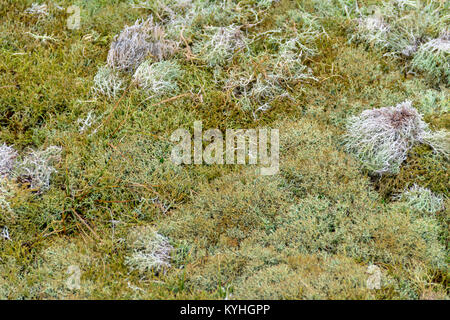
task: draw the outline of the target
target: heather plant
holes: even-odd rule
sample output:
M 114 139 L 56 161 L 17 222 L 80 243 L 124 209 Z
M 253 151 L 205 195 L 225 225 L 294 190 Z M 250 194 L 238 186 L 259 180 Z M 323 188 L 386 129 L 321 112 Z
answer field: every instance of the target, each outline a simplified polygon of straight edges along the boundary
M 131 270 L 137 270 L 141 273 L 150 272 L 158 272 L 170 268 L 170 254 L 173 248 L 166 237 L 162 236 L 153 229 L 149 227 L 141 227 L 133 229 L 128 238 L 128 243 L 131 253 L 126 257 L 125 264 L 129 266 Z
M 59 161 L 62 148 L 55 146 L 51 146 L 44 150 L 31 151 L 26 155 L 15 173 L 21 182 L 29 183 L 30 188 L 40 192 L 47 190 L 50 186 L 50 181 L 51 175 L 57 170 L 52 166 Z
M 134 80 L 140 88 L 146 91 L 149 95 L 156 96 L 174 92 L 178 89 L 177 81 L 183 73 L 180 67 L 176 62 L 168 61 L 164 61 L 153 63 L 150 61 L 146 61 L 141 64 L 134 74 Z
M 177 44 L 173 41 L 165 39 L 164 31 L 162 27 L 153 21 L 153 16 L 146 20 L 137 20 L 133 26 L 126 26 L 122 32 L 114 38 L 109 51 L 107 61 L 109 67 L 125 71 L 133 71 L 150 55 L 157 60 L 161 60 L 173 54 L 177 48 Z
M 18 154 L 16 150 L 12 147 L 9 146 L 4 143 L 4 144 L 0 146 L 0 179 L 8 177 L 14 168 Z
M 397 173 L 403 161 L 406 159 L 407 153 L 414 145 L 426 142 L 435 147 L 436 151 L 445 151 L 445 146 L 441 145 L 443 140 L 440 134 L 438 135 L 430 133 L 427 124 L 422 120 L 422 116 L 412 106 L 410 101 L 406 101 L 394 107 L 390 107 L 363 111 L 361 115 L 349 118 L 347 126 L 347 133 L 345 137 L 345 146 L 347 150 L 355 155 L 362 163 L 364 167 L 377 174 L 392 173 Z
M 433 214 L 443 209 L 443 198 L 434 194 L 428 189 L 414 184 L 411 188 L 405 191 L 396 197 L 399 200 L 405 202 L 408 206 L 417 211 L 426 213 Z
M 124 82 L 117 71 L 105 65 L 98 68 L 97 73 L 94 78 L 94 85 L 92 89 L 94 93 L 104 95 L 110 98 L 116 97 L 118 93 L 124 89 Z

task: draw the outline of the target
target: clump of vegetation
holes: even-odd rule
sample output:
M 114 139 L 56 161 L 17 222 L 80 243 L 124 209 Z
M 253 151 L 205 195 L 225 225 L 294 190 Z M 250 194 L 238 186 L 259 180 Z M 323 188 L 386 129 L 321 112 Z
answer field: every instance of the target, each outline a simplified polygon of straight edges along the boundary
M 270 299 L 448 299 L 448 162 L 448 91 L 444 81 L 420 76 L 427 71 L 411 70 L 410 63 L 422 45 L 441 37 L 448 8 L 435 1 L 279 0 L 189 0 L 77 1 L 82 17 L 80 29 L 68 31 L 66 9 L 74 1 L 60 0 L 57 6 L 47 1 L 49 15 L 34 15 L 23 12 L 33 2 L 3 1 L 0 5 L 0 145 L 14 164 L 6 166 L 6 179 L 0 179 L 0 299 Z M 258 165 L 177 165 L 169 160 L 174 145 L 169 136 L 179 128 L 191 129 L 194 122 L 202 120 L 204 129 L 264 128 L 280 129 L 279 174 L 260 177 Z M 382 144 L 386 126 L 395 137 L 393 147 L 412 144 L 397 174 L 368 175 L 360 169 L 359 160 L 341 149 L 346 120 L 367 110 L 373 122 L 383 121 L 379 132 L 357 136 Z M 194 53 L 192 48 L 208 43 L 218 30 L 228 30 L 231 26 L 237 29 L 246 45 L 227 51 L 222 63 L 210 66 L 201 51 Z M 96 99 L 93 78 L 104 66 L 105 75 L 116 74 L 112 86 L 120 81 L 129 90 L 112 90 L 106 76 L 104 91 L 109 99 Z M 115 34 L 115 47 L 128 66 L 104 64 Z M 44 152 L 46 146 L 60 146 L 65 151 L 40 162 L 29 154 Z M 35 180 L 48 181 L 48 189 L 31 189 L 31 173 L 38 168 L 51 175 L 37 174 Z M 381 286 L 369 286 L 368 266 L 378 266 Z M 408 98 L 423 118 L 407 108 L 404 114 L 392 106 Z M 175 54 L 152 52 L 159 41 L 177 47 Z M 368 36 L 381 21 L 388 31 L 375 36 L 373 43 Z M 379 156 L 377 147 L 360 144 L 370 154 Z M 28 157 L 28 172 L 19 172 L 23 160 Z M 394 11 L 376 9 L 392 4 Z M 432 214 L 438 203 L 442 199 L 442 209 Z M 349 32 L 359 35 L 348 42 Z M 154 22 L 145 25 L 150 12 Z M 360 115 L 361 131 L 365 123 Z
M 205 60 L 209 66 L 223 65 L 231 59 L 234 53 L 246 47 L 246 41 L 242 32 L 238 26 L 231 25 L 226 27 L 207 27 L 202 41 L 195 44 L 193 48 L 193 52 L 201 57 L 201 59 Z
M 170 244 L 168 239 L 150 227 L 142 227 L 138 228 L 135 228 L 130 234 L 128 238 L 128 246 L 132 253 L 126 257 L 125 264 L 129 266 L 131 270 L 137 270 L 141 273 L 163 271 L 171 267 L 170 260 L 170 254 L 173 248 Z
M 420 95 L 419 100 L 419 111 L 425 115 L 441 116 L 450 111 L 450 90 L 445 90 L 439 91 L 432 89 L 428 89 Z
M 136 71 L 133 77 L 137 85 L 148 93 L 148 94 L 156 96 L 175 92 L 178 88 L 177 81 L 183 73 L 180 67 L 176 62 L 170 61 L 164 61 L 153 63 L 148 60 L 141 64 Z
M 114 38 L 109 51 L 107 61 L 110 67 L 125 71 L 133 71 L 147 58 L 149 54 L 157 60 L 161 60 L 169 56 L 175 52 L 177 46 L 175 42 L 164 39 L 164 32 L 163 28 L 154 22 L 152 17 L 146 20 L 137 20 L 133 26 L 126 26 L 122 32 Z
M 421 45 L 414 56 L 413 60 L 411 62 L 411 68 L 420 72 L 425 72 L 431 77 L 434 82 L 439 82 L 441 81 L 450 85 L 450 32 L 447 31 L 444 35 L 436 39 L 431 40 Z
M 443 198 L 433 194 L 429 189 L 419 186 L 415 184 L 409 189 L 405 191 L 396 198 L 405 202 L 412 208 L 420 212 L 424 212 L 428 213 L 433 214 L 443 209 Z
M 41 4 L 37 3 L 32 3 L 31 7 L 27 8 L 25 11 L 25 13 L 33 15 L 40 15 L 47 16 L 48 14 L 47 8 L 48 10 L 48 8 L 46 4 L 45 3 Z
M 3 177 L 0 177 L 0 208 L 4 210 L 4 211 L 11 212 L 12 210 L 10 204 L 8 200 L 14 195 L 14 193 L 7 179 Z
M 449 84 L 448 63 L 448 33 L 447 29 L 448 19 L 444 3 L 439 1 L 428 1 L 424 2 L 415 0 L 409 1 L 390 0 L 383 2 L 379 5 L 364 6 L 356 11 L 360 17 L 353 20 L 355 27 L 350 28 L 350 38 L 355 41 L 362 41 L 384 51 L 389 55 L 400 58 L 412 59 L 409 66 L 413 70 L 423 72 L 435 83 L 443 82 Z
M 124 82 L 119 75 L 117 71 L 107 66 L 100 66 L 94 78 L 94 84 L 93 89 L 94 93 L 104 95 L 108 97 L 112 98 L 116 97 L 118 93 L 124 89 Z
M 14 148 L 9 146 L 5 144 L 4 144 L 0 146 L 0 179 L 8 177 L 15 166 L 16 160 L 18 156 L 17 152 Z
M 392 175 L 384 175 L 375 180 L 375 186 L 380 194 L 387 199 L 397 194 L 401 193 L 410 188 L 415 184 L 431 190 L 434 194 L 448 194 L 449 188 L 447 181 L 447 176 L 449 168 L 449 164 L 446 160 L 443 155 L 436 153 L 430 146 L 422 144 L 414 147 L 409 152 L 406 160 L 402 165 L 398 174 Z
M 51 175 L 57 170 L 52 166 L 60 160 L 60 155 L 62 150 L 61 147 L 51 146 L 43 150 L 30 151 L 24 158 L 18 167 L 16 174 L 22 183 L 28 183 L 31 189 L 41 192 L 47 190 L 50 186 L 50 181 Z
M 79 132 L 82 133 L 86 132 L 96 121 L 97 119 L 93 112 L 94 111 L 89 111 L 85 119 L 80 118 L 76 121 L 79 125 Z
M 355 155 L 362 163 L 364 167 L 372 172 L 379 174 L 392 173 L 398 173 L 400 166 L 406 159 L 408 151 L 415 145 L 427 142 L 437 150 L 446 150 L 441 144 L 442 140 L 441 133 L 435 134 L 430 134 L 427 124 L 422 120 L 422 116 L 412 106 L 410 101 L 406 101 L 394 107 L 387 107 L 378 109 L 366 110 L 360 116 L 356 116 L 349 118 L 347 126 L 347 133 L 345 137 L 345 146 L 347 150 Z

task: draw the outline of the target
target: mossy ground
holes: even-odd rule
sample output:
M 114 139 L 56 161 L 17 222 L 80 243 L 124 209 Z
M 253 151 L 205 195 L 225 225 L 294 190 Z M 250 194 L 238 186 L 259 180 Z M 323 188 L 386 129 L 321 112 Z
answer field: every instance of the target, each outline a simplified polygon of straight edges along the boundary
M 419 216 L 390 196 L 414 184 L 426 187 L 448 199 L 448 162 L 423 145 L 413 149 L 398 175 L 379 178 L 362 171 L 357 162 L 341 148 L 346 118 L 367 109 L 394 105 L 406 99 L 420 102 L 421 92 L 428 90 L 447 91 L 419 75 L 407 75 L 398 60 L 384 56 L 382 52 L 349 42 L 346 32 L 348 20 L 322 16 L 315 1 L 279 1 L 267 10 L 262 24 L 247 29 L 248 34 L 257 34 L 271 29 L 284 11 L 302 8 L 318 18 L 325 31 L 316 40 L 318 55 L 305 61 L 318 81 L 301 81 L 291 88 L 293 100 L 281 99 L 255 121 L 252 114 L 241 109 L 215 80 L 214 69 L 199 61 L 186 58 L 187 49 L 183 48 L 174 58 L 183 69 L 183 78 L 178 83 L 178 95 L 146 99 L 133 85 L 119 98 L 96 97 L 91 93 L 92 81 L 99 65 L 104 65 L 112 37 L 126 25 L 149 14 L 151 10 L 131 8 L 128 1 L 54 1 L 64 8 L 76 3 L 82 10 L 81 29 L 68 31 L 66 24 L 68 14 L 49 4 L 50 15 L 40 18 L 23 13 L 33 1 L 0 0 L 0 140 L 20 150 L 52 145 L 62 146 L 63 154 L 49 190 L 41 195 L 35 194 L 22 185 L 14 183 L 15 196 L 9 199 L 12 211 L 0 211 L 0 227 L 7 226 L 12 240 L 0 240 L 0 298 L 21 299 L 221 299 L 225 298 L 268 299 L 419 299 L 448 297 L 448 211 L 443 210 L 432 216 Z M 195 120 L 203 120 L 203 128 L 250 128 L 266 126 L 280 129 L 280 174 L 268 177 L 258 176 L 253 166 L 213 165 L 176 166 L 170 160 L 170 134 L 181 126 L 191 130 Z M 151 224 L 173 244 L 172 267 L 164 272 L 143 275 L 129 270 L 124 262 L 128 253 L 125 241 L 130 228 Z M 371 290 L 366 287 L 367 266 L 377 264 L 383 273 L 381 290 Z M 82 272 L 80 290 L 70 290 L 65 284 L 69 265 L 78 265 Z M 449 130 L 448 109 L 438 114 L 429 114 L 425 119 L 435 128 Z M 77 120 L 85 117 L 91 110 L 100 118 L 89 131 L 80 133 Z M 55 40 L 44 41 L 33 38 L 31 34 L 52 36 Z M 256 50 L 266 50 L 263 44 L 255 42 Z M 237 57 L 230 64 L 239 64 Z

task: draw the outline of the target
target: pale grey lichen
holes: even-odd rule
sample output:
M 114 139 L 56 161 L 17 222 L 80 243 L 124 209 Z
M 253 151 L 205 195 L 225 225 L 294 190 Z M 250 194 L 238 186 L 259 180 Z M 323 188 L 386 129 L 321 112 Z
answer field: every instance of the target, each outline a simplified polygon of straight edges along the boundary
M 347 151 L 355 155 L 369 171 L 379 174 L 392 173 L 398 173 L 401 164 L 406 158 L 408 152 L 414 144 L 422 143 L 426 143 L 426 139 L 431 135 L 427 125 L 422 119 L 422 117 L 412 105 L 410 101 L 405 101 L 394 107 L 389 107 L 364 111 L 358 116 L 354 116 L 348 119 L 347 126 L 347 132 L 345 136 L 345 147 Z
M 132 270 L 136 270 L 142 273 L 163 271 L 171 267 L 170 260 L 170 254 L 173 248 L 170 244 L 168 239 L 160 234 L 151 227 L 145 226 L 147 227 L 139 227 L 132 230 L 128 238 L 128 247 L 131 252 L 125 259 L 125 264 Z
M 450 32 L 446 30 L 439 38 L 433 39 L 421 45 L 411 62 L 411 66 L 412 70 L 423 72 L 435 82 L 443 81 L 450 85 Z
M 0 145 L 0 179 L 3 178 L 8 177 L 13 169 L 15 165 L 18 154 L 15 149 L 9 146 L 4 143 L 3 145 Z
M 51 146 L 44 150 L 30 151 L 19 165 L 15 173 L 18 179 L 22 182 L 28 183 L 31 189 L 40 192 L 47 190 L 50 186 L 50 181 L 51 175 L 57 170 L 52 166 L 59 160 L 62 149 L 61 147 Z
M 31 7 L 26 9 L 25 12 L 25 13 L 33 15 L 38 15 L 47 16 L 48 14 L 48 8 L 46 4 L 32 3 Z
M 177 48 L 177 43 L 173 41 L 165 39 L 164 29 L 159 25 L 153 21 L 153 16 L 146 20 L 137 20 L 134 25 L 125 27 L 123 31 L 118 35 L 114 39 L 109 50 L 107 60 L 108 66 L 125 71 L 133 71 L 150 55 L 157 60 L 161 60 L 166 58 L 175 52 Z
M 146 61 L 140 65 L 133 76 L 134 80 L 139 87 L 144 90 L 151 96 L 157 96 L 173 92 L 174 92 L 178 89 L 177 81 L 180 77 L 182 73 L 182 70 L 176 62 L 168 61 L 164 61 L 153 63 L 150 61 Z
M 443 198 L 433 193 L 428 189 L 414 184 L 411 188 L 405 191 L 395 198 L 406 203 L 407 203 L 409 207 L 420 212 L 424 212 L 432 214 L 436 213 L 444 208 L 444 203 Z
M 96 94 L 104 95 L 112 98 L 116 97 L 118 93 L 124 89 L 124 81 L 120 77 L 118 73 L 113 69 L 107 66 L 100 66 L 94 78 L 94 85 L 92 88 L 93 92 Z
M 246 46 L 246 40 L 239 26 L 232 25 L 225 27 L 207 27 L 206 32 L 202 41 L 196 43 L 193 47 L 193 52 L 206 62 L 210 66 L 214 66 L 218 65 L 222 66 L 232 58 L 234 53 L 242 49 Z
M 87 118 L 81 118 L 77 119 L 77 122 L 79 126 L 79 132 L 82 133 L 86 132 L 96 121 L 97 119 L 93 112 L 94 111 L 89 111 L 86 117 Z M 94 130 L 94 134 L 96 131 L 97 130 Z

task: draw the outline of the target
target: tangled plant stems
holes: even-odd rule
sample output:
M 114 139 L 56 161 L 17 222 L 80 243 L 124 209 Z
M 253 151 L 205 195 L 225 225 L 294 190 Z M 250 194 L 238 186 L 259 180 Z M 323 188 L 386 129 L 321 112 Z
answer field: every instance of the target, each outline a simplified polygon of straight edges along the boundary
M 420 46 L 411 63 L 412 70 L 415 70 L 427 73 L 432 80 L 432 81 L 437 82 L 441 81 L 446 82 L 448 86 L 450 83 L 450 32 L 448 31 L 438 38 L 428 41 Z
M 193 48 L 193 52 L 198 55 L 210 66 L 223 65 L 230 60 L 235 52 L 238 51 L 246 46 L 246 42 L 242 32 L 238 26 L 231 25 L 226 27 L 207 27 L 206 40 L 197 43 Z

